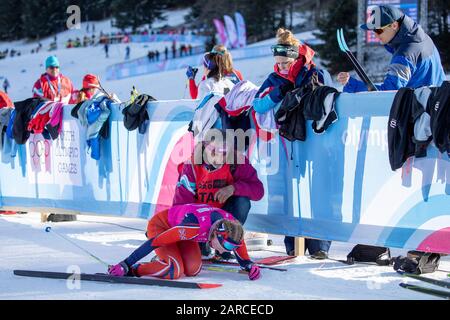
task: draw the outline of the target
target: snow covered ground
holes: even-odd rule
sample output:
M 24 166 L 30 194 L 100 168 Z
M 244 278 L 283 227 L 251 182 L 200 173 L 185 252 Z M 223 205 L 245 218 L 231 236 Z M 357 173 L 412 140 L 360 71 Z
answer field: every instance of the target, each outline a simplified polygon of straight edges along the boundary
M 366 265 L 348 266 L 331 260 L 315 261 L 305 257 L 298 257 L 293 263 L 285 265 L 287 272 L 263 270 L 263 277 L 258 281 L 251 281 L 243 274 L 203 270 L 198 277 L 181 280 L 224 284 L 219 289 L 197 290 L 86 282 L 82 282 L 80 289 L 70 289 L 65 280 L 54 280 L 17 277 L 12 274 L 14 269 L 26 269 L 63 272 L 77 270 L 87 273 L 105 272 L 104 266 L 55 234 L 44 232 L 45 227 L 49 226 L 108 263 L 120 262 L 145 240 L 144 233 L 147 221 L 135 219 L 114 218 L 87 216 L 79 216 L 78 221 L 53 224 L 41 223 L 39 213 L 30 213 L 25 215 L 0 216 L 0 299 L 66 299 L 70 300 L 83 299 L 139 299 L 208 300 L 227 299 L 234 300 L 249 299 L 253 300 L 330 299 L 354 300 L 363 299 L 436 299 L 430 296 L 409 291 L 398 286 L 400 282 L 416 283 L 419 281 L 400 278 L 391 267 L 382 267 Z M 265 251 L 250 251 L 251 258 L 256 258 L 284 254 L 283 236 L 269 236 L 275 243 Z M 329 256 L 334 259 L 343 259 L 352 248 L 350 244 L 333 242 Z M 450 270 L 450 260 L 447 256 L 440 265 L 440 269 Z M 445 272 L 437 272 L 427 276 L 439 279 L 446 279 Z M 392 255 L 405 254 L 404 250 L 393 250 Z

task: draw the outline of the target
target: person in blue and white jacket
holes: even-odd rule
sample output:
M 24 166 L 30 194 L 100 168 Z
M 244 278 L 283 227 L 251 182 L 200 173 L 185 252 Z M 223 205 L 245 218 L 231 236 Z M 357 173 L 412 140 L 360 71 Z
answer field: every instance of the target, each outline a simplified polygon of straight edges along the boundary
M 383 5 L 373 7 L 372 16 L 369 18 L 369 22 L 361 26 L 362 29 L 372 31 L 385 47 L 393 56 L 383 83 L 376 86 L 379 91 L 394 90 L 406 87 L 415 89 L 424 86 L 440 86 L 445 80 L 445 74 L 443 69 L 438 51 L 432 40 L 416 22 L 397 8 L 391 6 Z M 356 92 L 367 91 L 367 86 L 362 82 L 352 77 L 346 72 L 340 72 L 337 79 L 344 87 L 344 92 Z

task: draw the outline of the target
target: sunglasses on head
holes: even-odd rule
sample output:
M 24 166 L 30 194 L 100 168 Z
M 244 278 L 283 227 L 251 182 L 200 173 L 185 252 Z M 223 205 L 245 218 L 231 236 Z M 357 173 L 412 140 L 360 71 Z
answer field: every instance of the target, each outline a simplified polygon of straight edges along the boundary
M 391 26 L 393 24 L 389 24 L 383 27 L 372 30 L 372 31 L 378 35 L 380 35 L 385 31 L 383 30 Z
M 296 50 L 293 50 L 290 46 L 280 45 L 272 45 L 271 48 L 272 53 L 277 54 L 275 53 L 282 54 L 290 52 L 294 52 Z

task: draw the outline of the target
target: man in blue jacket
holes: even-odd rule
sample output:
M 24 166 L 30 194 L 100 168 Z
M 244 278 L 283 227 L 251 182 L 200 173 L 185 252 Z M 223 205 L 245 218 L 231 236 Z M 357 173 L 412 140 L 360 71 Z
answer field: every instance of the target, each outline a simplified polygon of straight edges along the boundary
M 383 5 L 374 7 L 371 18 L 368 23 L 361 25 L 361 29 L 373 31 L 375 36 L 393 56 L 383 83 L 375 86 L 381 91 L 390 90 L 397 90 L 403 87 L 416 88 L 423 86 L 440 86 L 445 79 L 445 75 L 440 58 L 439 53 L 432 40 L 419 25 L 397 8 L 391 6 Z M 337 79 L 344 87 L 344 92 L 354 92 L 367 91 L 367 86 L 362 82 L 352 77 L 346 72 L 340 72 Z

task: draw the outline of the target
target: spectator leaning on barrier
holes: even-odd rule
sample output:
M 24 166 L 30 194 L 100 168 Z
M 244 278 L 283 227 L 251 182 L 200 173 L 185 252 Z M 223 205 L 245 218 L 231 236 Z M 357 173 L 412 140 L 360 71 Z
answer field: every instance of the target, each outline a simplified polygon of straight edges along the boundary
M 259 179 L 256 171 L 244 155 L 244 151 L 235 150 L 233 144 L 227 144 L 225 132 L 213 128 L 209 133 L 216 138 L 209 141 L 199 142 L 196 147 L 191 159 L 179 167 L 181 171 L 174 198 L 173 205 L 196 203 L 201 203 L 220 208 L 231 213 L 243 225 L 246 221 L 251 205 L 250 201 L 260 201 L 264 195 L 264 188 L 262 183 Z M 202 252 L 205 256 L 209 255 L 209 248 L 203 247 Z M 221 257 L 228 260 L 231 256 L 226 255 Z
M 443 70 L 439 53 L 432 40 L 417 23 L 399 9 L 388 5 L 383 5 L 374 7 L 371 23 L 361 25 L 361 29 L 373 31 L 375 36 L 393 56 L 383 83 L 375 86 L 380 90 L 396 90 L 403 87 L 416 88 L 433 85 L 440 86 L 445 79 L 445 74 Z M 338 80 L 344 87 L 344 92 L 354 92 L 367 91 L 367 86 L 361 81 L 355 79 L 346 72 L 342 72 L 338 74 Z
M 48 100 L 56 102 L 62 102 L 68 104 L 72 96 L 74 89 L 71 80 L 62 74 L 60 72 L 60 65 L 58 60 L 56 56 L 51 56 L 46 59 L 45 63 L 46 71 L 36 82 L 32 90 L 33 92 L 33 97 L 37 97 Z
M 190 94 L 192 99 L 201 99 L 211 92 L 215 92 L 221 94 L 226 94 L 234 85 L 243 80 L 242 74 L 237 70 L 233 69 L 232 56 L 225 47 L 220 45 L 214 47 L 212 51 L 205 54 L 203 60 L 204 70 L 204 74 L 201 81 L 198 86 L 195 84 L 196 69 L 189 67 L 186 73 L 189 83 Z
M 72 98 L 70 102 L 72 104 L 77 104 L 84 101 L 91 99 L 99 90 L 100 89 L 100 85 L 99 80 L 97 76 L 92 74 L 88 74 L 84 76 L 83 80 L 82 89 L 76 91 L 72 94 Z
M 316 72 L 319 80 L 323 85 L 324 81 L 324 71 L 317 69 L 312 59 L 315 53 L 311 48 L 306 45 L 301 43 L 289 30 L 280 28 L 277 32 L 277 44 L 272 47 L 275 63 L 274 70 L 263 83 L 259 90 L 253 103 L 254 110 L 258 113 L 264 113 L 273 109 L 276 110 L 280 105 L 287 93 L 296 87 L 298 88 L 307 83 Z M 326 258 L 332 241 L 327 241 L 312 239 L 306 239 L 306 248 L 312 257 L 318 259 L 322 259 Z M 285 237 L 286 254 L 295 255 L 294 241 L 294 237 Z

